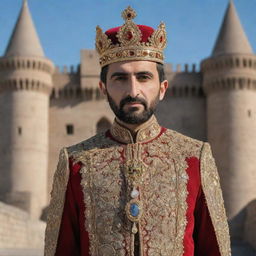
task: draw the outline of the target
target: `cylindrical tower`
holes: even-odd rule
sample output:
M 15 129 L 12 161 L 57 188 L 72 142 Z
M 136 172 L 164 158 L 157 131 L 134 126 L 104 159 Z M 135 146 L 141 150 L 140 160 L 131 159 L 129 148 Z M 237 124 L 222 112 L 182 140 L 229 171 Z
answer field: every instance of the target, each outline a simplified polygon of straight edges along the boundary
M 208 139 L 211 144 L 217 164 L 219 170 L 227 214 L 230 222 L 231 234 L 234 238 L 239 238 L 242 234 L 243 219 L 242 215 L 244 210 L 251 200 L 255 199 L 256 191 L 255 181 L 256 179 L 256 139 L 255 135 L 256 127 L 256 57 L 252 52 L 252 50 L 240 23 L 233 4 L 231 0 L 229 4 L 218 38 L 211 57 L 202 62 L 201 67 L 203 74 L 203 87 L 207 97 L 207 123 Z
M 2 199 L 8 203 L 15 205 L 28 211 L 33 218 L 39 218 L 43 207 L 47 205 L 47 179 L 48 157 L 48 130 L 49 97 L 52 87 L 52 75 L 54 67 L 51 61 L 45 58 L 30 15 L 26 1 L 24 1 L 22 9 L 5 54 L 0 60 L 0 173 L 1 177 L 0 182 L 0 194 Z

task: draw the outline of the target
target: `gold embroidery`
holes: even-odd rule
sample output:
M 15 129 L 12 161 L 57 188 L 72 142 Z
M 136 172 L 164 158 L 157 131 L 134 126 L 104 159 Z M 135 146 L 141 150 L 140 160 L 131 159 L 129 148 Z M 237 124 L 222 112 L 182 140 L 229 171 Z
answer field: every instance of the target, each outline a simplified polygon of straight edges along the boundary
M 82 178 L 81 185 L 83 186 L 85 205 L 86 203 L 86 228 L 89 233 L 90 243 L 90 255 L 100 256 L 125 255 L 124 237 L 130 234 L 125 230 L 124 211 L 124 205 L 126 201 L 125 195 L 124 180 L 120 171 L 120 156 L 123 149 L 117 146 L 113 146 L 110 148 L 104 149 L 93 152 L 88 152 L 85 157 L 86 159 L 84 167 L 81 170 Z
M 45 247 L 44 256 L 54 256 L 55 254 L 57 243 L 60 225 L 62 217 L 63 210 L 65 198 L 66 189 L 69 177 L 68 158 L 67 150 L 65 148 L 60 151 L 59 161 L 58 164 L 57 169 L 54 175 L 54 180 L 51 195 L 51 200 L 48 211 L 47 220 L 47 225 L 45 235 Z
M 131 234 L 132 224 L 126 217 L 125 212 L 125 205 L 131 199 L 128 196 L 130 192 L 129 184 L 127 184 L 124 172 L 124 166 L 129 163 L 142 161 L 145 169 L 143 173 L 143 183 L 139 185 L 140 195 L 140 200 L 143 205 L 143 214 L 139 223 L 139 231 L 141 247 L 141 255 L 154 256 L 158 255 L 167 256 L 182 256 L 184 250 L 183 245 L 183 241 L 185 230 L 187 223 L 186 217 L 187 205 L 187 183 L 188 177 L 186 172 L 187 166 L 186 157 L 195 156 L 199 157 L 201 145 L 200 143 L 172 131 L 168 130 L 158 138 L 148 143 L 142 144 L 138 143 L 125 145 L 121 145 L 103 137 L 93 139 L 94 147 L 85 145 L 85 149 L 90 148 L 89 150 L 80 152 L 80 154 L 75 154 L 83 164 L 81 171 L 82 177 L 81 183 L 83 188 L 86 211 L 86 229 L 89 233 L 90 243 L 90 254 L 94 256 L 108 256 L 112 255 L 123 256 L 133 256 L 133 238 Z
M 144 161 L 148 164 L 150 169 L 146 173 L 142 189 L 142 197 L 144 210 L 144 214 L 141 223 L 142 234 L 146 234 L 142 237 L 143 241 L 145 255 L 150 256 L 162 255 L 165 256 L 182 256 L 184 251 L 183 242 L 187 222 L 186 218 L 187 204 L 186 200 L 187 196 L 187 185 L 188 177 L 186 172 L 187 166 L 186 158 L 192 156 L 198 156 L 199 150 L 191 140 L 187 141 L 185 136 L 179 135 L 172 131 L 168 131 L 151 144 L 146 144 L 144 151 L 148 154 Z
M 209 211 L 214 228 L 219 246 L 220 252 L 222 256 L 226 256 L 231 255 L 230 242 L 229 231 L 227 221 L 222 194 L 219 181 L 219 177 L 217 171 L 214 159 L 211 152 L 210 145 L 207 143 L 205 143 L 202 150 L 201 159 L 201 177 L 203 190 L 205 195 Z

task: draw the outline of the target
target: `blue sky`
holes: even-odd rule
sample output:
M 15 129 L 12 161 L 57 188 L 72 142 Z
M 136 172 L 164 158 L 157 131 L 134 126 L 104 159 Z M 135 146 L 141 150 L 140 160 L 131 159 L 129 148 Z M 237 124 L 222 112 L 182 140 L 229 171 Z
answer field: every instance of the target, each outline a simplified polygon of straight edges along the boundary
M 202 59 L 208 57 L 211 53 L 216 38 L 229 0 L 113 0 L 28 0 L 29 7 L 43 47 L 46 55 L 49 58 L 57 65 L 77 65 L 80 61 L 80 50 L 84 48 L 94 49 L 95 29 L 96 25 L 100 25 L 103 30 L 124 24 L 120 14 L 124 8 L 130 5 L 137 11 L 137 17 L 135 21 L 138 24 L 145 24 L 156 28 L 161 21 L 165 22 L 167 28 L 168 38 L 168 46 L 165 52 L 166 62 L 174 64 L 190 64 L 194 63 L 199 64 Z M 3 55 L 22 4 L 22 0 L 0 0 L 0 54 Z M 246 33 L 253 48 L 255 51 L 256 45 L 256 0 L 234 0 L 235 5 Z

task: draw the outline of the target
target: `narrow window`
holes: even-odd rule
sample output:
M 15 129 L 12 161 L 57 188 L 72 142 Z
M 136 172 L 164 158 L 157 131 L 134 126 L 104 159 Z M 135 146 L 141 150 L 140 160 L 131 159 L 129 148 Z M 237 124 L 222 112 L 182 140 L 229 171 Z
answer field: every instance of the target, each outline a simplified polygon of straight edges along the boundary
M 251 117 L 251 110 L 248 110 L 248 117 Z
M 66 131 L 68 135 L 70 135 L 74 134 L 74 126 L 71 124 L 67 124 L 66 127 Z
M 18 127 L 18 134 L 21 135 L 22 135 L 22 128 L 20 127 Z

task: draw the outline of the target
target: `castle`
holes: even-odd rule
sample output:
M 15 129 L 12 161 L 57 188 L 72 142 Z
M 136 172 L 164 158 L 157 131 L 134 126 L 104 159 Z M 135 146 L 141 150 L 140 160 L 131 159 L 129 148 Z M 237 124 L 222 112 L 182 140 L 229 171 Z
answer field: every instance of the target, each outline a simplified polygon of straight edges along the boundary
M 22 231 L 13 229 L 12 225 L 7 223 L 9 219 L 19 219 L 20 223 L 27 222 L 32 228 L 25 233 L 31 237 L 40 229 L 41 234 L 45 224 L 39 221 L 49 200 L 53 174 L 57 163 L 59 150 L 64 146 L 74 144 L 108 128 L 113 120 L 113 115 L 106 100 L 98 89 L 99 71 L 98 56 L 94 50 L 81 50 L 81 63 L 77 69 L 65 70 L 61 71 L 45 56 L 30 14 L 27 2 L 25 0 L 5 53 L 0 59 L 0 211 L 0 226 L 5 223 L 11 230 L 8 235 L 0 228 L 0 248 L 41 248 L 40 237 L 31 244 L 27 241 L 12 240 L 16 233 Z M 200 71 L 186 65 L 183 71 L 179 66 L 174 70 L 170 64 L 165 65 L 166 74 L 171 86 L 168 90 L 164 101 L 160 103 L 156 114 L 160 124 L 197 139 L 210 142 L 218 168 L 232 237 L 234 255 L 255 255 L 256 245 L 256 169 L 255 165 L 256 143 L 256 57 L 253 53 L 232 1 L 228 5 L 222 25 L 211 56 L 201 62 Z M 17 211 L 15 216 L 4 218 L 11 211 Z M 29 255 L 27 251 L 24 255 Z

